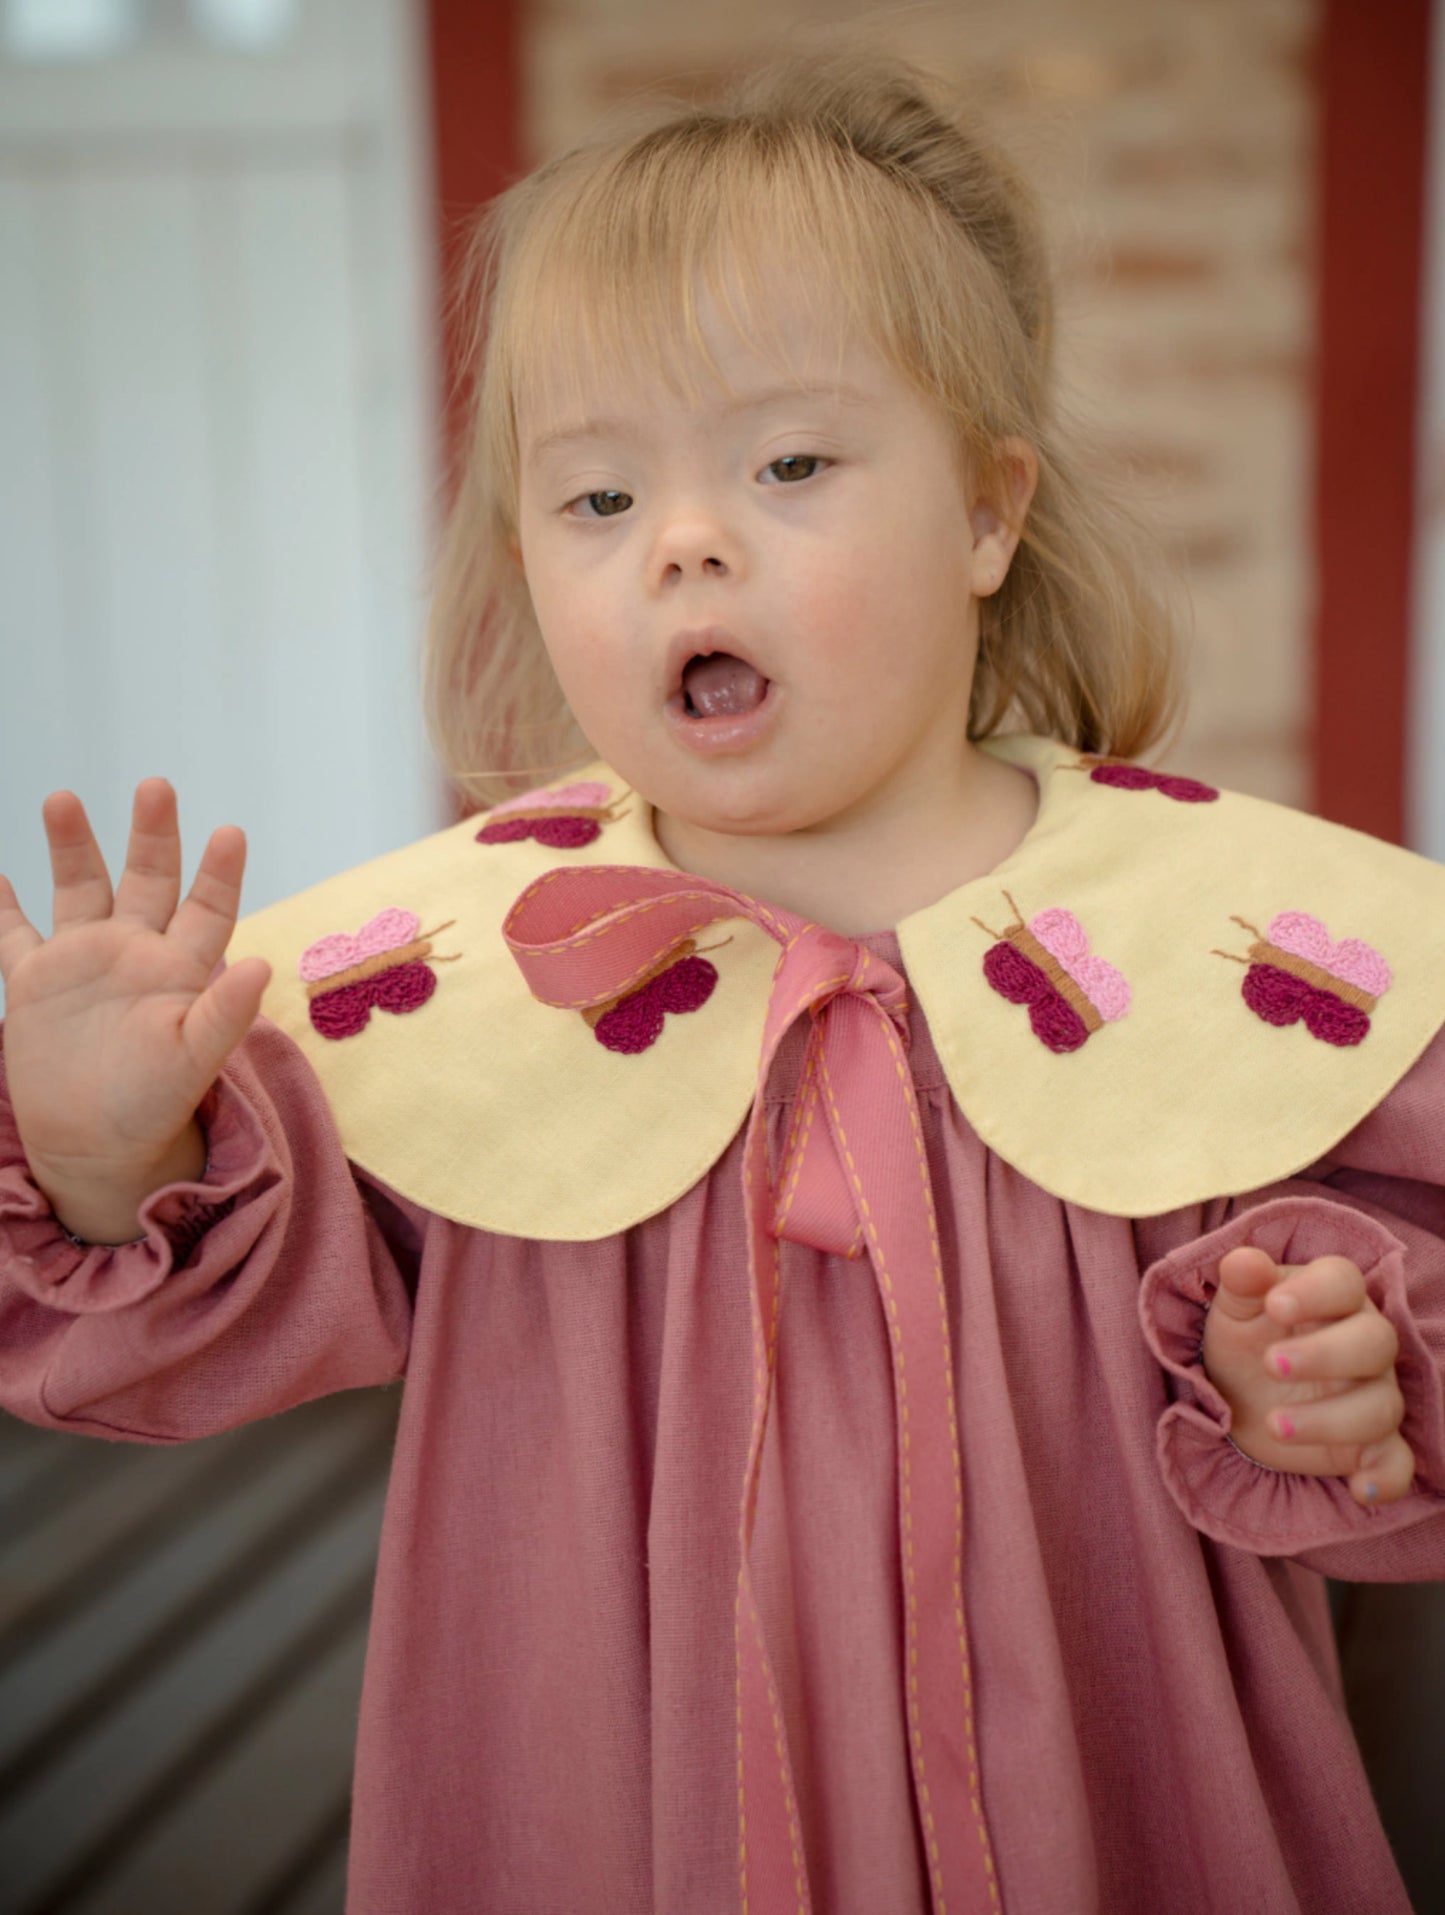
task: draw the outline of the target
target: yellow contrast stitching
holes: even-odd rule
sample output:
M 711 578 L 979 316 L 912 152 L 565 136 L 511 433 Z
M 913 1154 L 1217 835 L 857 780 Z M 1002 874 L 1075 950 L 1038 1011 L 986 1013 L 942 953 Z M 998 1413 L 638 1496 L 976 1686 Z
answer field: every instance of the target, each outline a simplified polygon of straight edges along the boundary
M 758 1610 L 754 1602 L 753 1620 L 773 1718 L 776 1750 L 789 1820 L 790 1842 L 795 1872 L 795 1888 L 799 1898 L 798 1915 L 806 1915 L 806 1899 L 798 1815 L 788 1770 L 781 1713 L 762 1637 Z M 781 1289 L 781 1244 L 774 1236 L 771 1240 L 773 1284 L 772 1299 L 773 1306 L 767 1355 L 768 1373 L 763 1422 L 764 1440 L 780 1326 Z M 758 1452 L 758 1471 L 755 1488 L 760 1481 L 763 1445 L 760 1440 Z
M 734 1633 L 735 1637 L 735 1666 L 738 1806 L 739 1816 L 739 1860 L 742 1915 L 748 1915 L 747 1854 L 744 1769 L 743 1714 L 741 1668 L 741 1607 L 743 1578 L 746 1566 L 744 1562 L 740 1567 L 735 1603 Z
M 782 1233 L 795 1196 L 814 1116 L 818 1106 L 816 1042 L 811 1039 L 805 1062 L 806 1077 L 794 1113 L 784 1162 L 790 1166 L 788 1184 L 775 1212 L 775 1230 Z M 818 987 L 801 1008 L 809 1009 L 824 995 L 847 984 L 847 978 L 835 978 Z M 857 1258 L 863 1243 L 864 1231 L 860 1220 L 846 1254 Z M 807 1116 L 802 1135 L 794 1151 L 800 1109 Z
M 776 1238 L 771 1240 L 772 1295 L 771 1316 L 765 1346 L 754 1322 L 755 1390 L 759 1406 L 755 1414 L 749 1448 L 754 1460 L 750 1483 L 746 1484 L 741 1535 L 743 1545 L 735 1609 L 735 1664 L 737 1689 L 741 1889 L 744 1915 L 747 1909 L 746 1851 L 744 1792 L 741 1678 L 740 1609 L 747 1559 L 746 1536 L 756 1509 L 780 1322 L 781 1280 L 780 1246 Z M 788 1817 L 798 1899 L 798 1915 L 807 1915 L 800 1835 L 796 1805 L 788 1774 L 780 1711 L 754 1601 L 753 1624 L 773 1718 L 775 1742 Z M 750 1228 L 750 1278 L 753 1273 L 756 1233 Z M 757 1198 L 750 1164 L 748 1168 L 748 1194 L 755 1205 Z M 765 1153 L 766 1141 L 760 1132 L 758 1149 Z M 764 1155 L 764 1186 L 768 1182 Z
M 775 1209 L 774 1222 L 775 1234 L 783 1229 L 799 1180 L 818 1098 L 815 1066 L 809 1058 L 806 1078 L 790 1125 L 784 1162 L 790 1166 L 787 1186 Z M 801 1119 L 801 1137 L 798 1131 Z
M 848 1144 L 825 1056 L 821 1056 L 819 1066 L 841 1150 L 884 1290 L 897 1363 L 902 1479 L 904 1565 L 908 1607 L 907 1682 L 908 1711 L 938 1915 L 946 1915 L 941 1867 L 918 1714 L 917 1669 L 917 1596 L 914 1580 L 909 1419 L 904 1355 L 896 1300 L 872 1215 Z M 886 1023 L 888 1014 L 870 998 L 864 1000 Z
M 523 946 L 525 956 L 577 951 L 662 906 L 695 900 L 719 907 L 704 922 L 708 924 L 739 916 L 762 924 L 779 942 L 786 936 L 780 923 L 764 906 L 755 905 L 756 917 L 737 900 L 717 899 L 710 894 L 692 890 L 680 890 L 624 906 L 620 910 L 607 906 L 574 924 L 569 930 L 539 946 Z M 538 879 L 521 894 L 508 912 L 509 919 L 548 884 L 573 874 L 584 867 L 563 867 Z M 614 997 L 624 995 L 659 960 L 656 953 L 621 983 L 608 986 Z M 603 1001 L 594 995 L 578 1000 L 544 1000 L 555 1008 L 582 1009 Z M 686 941 L 687 933 L 663 949 L 670 951 Z M 798 939 L 794 936 L 785 947 L 785 952 Z
M 817 1100 L 816 1073 L 817 1036 L 811 1035 L 803 1066 L 805 1075 L 790 1125 L 784 1163 L 789 1170 L 787 1186 L 774 1211 L 774 1230 L 781 1231 L 795 1196 Z M 796 1015 L 811 1009 L 819 1000 L 847 983 L 847 977 L 837 977 L 818 985 L 799 1006 Z M 800 1115 L 804 1121 L 802 1136 L 794 1152 Z
M 981 1807 L 967 1633 L 961 1581 L 962 1532 L 961 1464 L 956 1415 L 953 1411 L 953 1370 L 940 1246 L 921 1131 L 913 1091 L 895 1031 L 885 1015 L 882 1026 L 904 1093 L 918 1162 L 928 1220 L 934 1273 L 940 1312 L 946 1378 L 950 1404 L 949 1420 L 955 1501 L 955 1522 L 953 1572 L 955 1615 L 958 1632 L 965 1697 L 965 1728 L 969 1759 L 970 1797 L 984 1858 L 991 1907 L 999 1907 L 993 1859 Z

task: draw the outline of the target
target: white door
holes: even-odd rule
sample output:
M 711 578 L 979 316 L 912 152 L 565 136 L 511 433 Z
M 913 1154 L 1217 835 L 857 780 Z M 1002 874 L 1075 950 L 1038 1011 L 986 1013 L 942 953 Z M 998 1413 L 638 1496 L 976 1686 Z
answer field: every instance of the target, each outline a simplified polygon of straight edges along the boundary
M 0 0 L 0 603 L 0 863 L 35 923 L 48 930 L 51 892 L 38 806 L 47 791 L 67 785 L 83 796 L 114 869 L 123 852 L 133 784 L 148 773 L 169 776 L 179 792 L 187 877 L 215 824 L 242 823 L 252 845 L 245 907 L 255 908 L 444 823 L 419 720 L 418 663 L 431 546 L 433 377 L 429 192 L 419 24 L 409 0 L 182 0 L 168 6 L 96 0 Z M 112 50 L 68 57 L 47 25 L 110 21 Z

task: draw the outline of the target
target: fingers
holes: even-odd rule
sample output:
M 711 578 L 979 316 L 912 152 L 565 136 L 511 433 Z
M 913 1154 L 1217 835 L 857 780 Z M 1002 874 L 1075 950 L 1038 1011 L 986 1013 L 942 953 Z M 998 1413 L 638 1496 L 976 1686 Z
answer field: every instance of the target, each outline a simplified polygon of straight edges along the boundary
M 136 787 L 126 862 L 117 890 L 112 893 L 108 872 L 81 801 L 71 792 L 52 793 L 42 808 L 56 885 L 55 928 L 94 921 L 111 915 L 139 922 L 160 933 L 173 932 L 178 942 L 209 969 L 222 956 L 236 923 L 246 852 L 244 834 L 236 827 L 223 827 L 213 834 L 186 900 L 178 906 L 181 878 L 181 851 L 175 792 L 166 779 L 150 777 Z
M 1274 1375 L 1296 1382 L 1331 1379 L 1368 1380 L 1393 1367 L 1398 1354 L 1399 1338 L 1389 1320 L 1369 1301 L 1350 1317 L 1269 1347 L 1264 1361 Z
M 215 1079 L 230 1052 L 237 1046 L 255 1021 L 272 970 L 268 961 L 252 956 L 223 971 L 193 1003 L 184 1020 L 181 1033 L 195 1067 L 208 1085 Z
M 246 855 L 245 834 L 232 825 L 213 832 L 188 896 L 180 904 L 181 852 L 175 791 L 165 779 L 150 777 L 136 786 L 126 863 L 115 893 L 83 804 L 73 792 L 52 792 L 42 807 L 55 885 L 54 923 L 55 931 L 116 916 L 170 936 L 204 968 L 211 970 L 224 955 L 238 915 Z M 44 940 L 23 915 L 9 885 L 0 878 L 0 970 Z
M 174 790 L 164 778 L 147 778 L 136 787 L 126 862 L 115 893 L 114 916 L 136 920 L 159 932 L 165 932 L 177 907 L 181 875 L 181 850 Z
M 1268 1314 L 1281 1324 L 1290 1325 L 1309 1319 L 1331 1319 L 1344 1317 L 1360 1309 L 1367 1295 L 1364 1278 L 1357 1265 L 1343 1256 L 1326 1256 L 1288 1271 L 1285 1279 L 1270 1292 L 1265 1305 Z
M 1280 1266 L 1259 1246 L 1241 1246 L 1221 1257 L 1214 1306 L 1236 1321 L 1250 1321 L 1265 1313 L 1285 1327 L 1311 1320 L 1326 1320 L 1343 1317 L 1359 1310 L 1366 1297 L 1365 1281 L 1357 1265 L 1343 1256 L 1324 1256 L 1302 1266 Z
M 1270 1413 L 1267 1422 L 1272 1434 L 1284 1442 L 1332 1447 L 1382 1442 L 1398 1431 L 1404 1412 L 1403 1398 L 1393 1372 L 1313 1402 L 1293 1402 Z
M 49 794 L 41 809 L 46 834 L 55 889 L 53 919 L 56 932 L 71 925 L 104 919 L 111 913 L 112 892 L 108 871 L 80 799 L 68 790 Z
M 1255 1320 L 1263 1314 L 1267 1296 L 1288 1272 L 1258 1246 L 1241 1246 L 1226 1254 L 1219 1262 L 1219 1280 L 1212 1306 L 1231 1320 L 1245 1322 Z
M 0 874 L 0 978 L 8 981 L 13 965 L 30 950 L 44 941 L 40 933 L 29 921 L 20 907 L 13 888 L 4 876 Z
M 19 906 L 19 901 L 8 877 L 0 877 L 0 979 L 10 983 L 11 969 L 38 944 L 46 942 Z
M 1262 1423 L 1269 1466 L 1346 1478 L 1350 1496 L 1368 1510 L 1407 1495 L 1415 1477 L 1415 1455 L 1401 1433 L 1405 1405 L 1395 1373 L 1399 1337 L 1369 1297 L 1362 1271 L 1343 1256 L 1322 1256 L 1303 1266 L 1279 1265 L 1258 1246 L 1241 1246 L 1220 1259 L 1211 1313 L 1277 1330 L 1281 1338 L 1262 1352 L 1265 1372 L 1285 1383 L 1288 1401 L 1271 1410 Z M 1256 1388 L 1254 1416 L 1263 1410 Z M 1274 1393 L 1265 1385 L 1264 1403 Z
M 180 905 L 171 923 L 170 935 L 208 971 L 220 961 L 231 939 L 239 909 L 246 856 L 246 839 L 238 826 L 221 826 L 211 835 L 187 897 Z
M 1348 1487 L 1352 1496 L 1365 1507 L 1371 1508 L 1398 1500 L 1409 1492 L 1415 1475 L 1415 1456 L 1408 1443 L 1398 1431 L 1381 1444 L 1368 1446 L 1361 1452 L 1358 1469 L 1348 1479 Z

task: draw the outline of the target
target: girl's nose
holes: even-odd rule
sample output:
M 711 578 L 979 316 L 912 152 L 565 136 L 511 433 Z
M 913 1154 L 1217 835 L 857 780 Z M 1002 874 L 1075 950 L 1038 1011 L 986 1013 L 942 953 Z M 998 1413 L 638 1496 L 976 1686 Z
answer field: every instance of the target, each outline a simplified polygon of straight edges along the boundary
M 681 578 L 711 575 L 723 576 L 738 569 L 739 558 L 733 538 L 710 513 L 673 517 L 659 534 L 654 553 L 654 568 L 658 583 L 665 585 Z

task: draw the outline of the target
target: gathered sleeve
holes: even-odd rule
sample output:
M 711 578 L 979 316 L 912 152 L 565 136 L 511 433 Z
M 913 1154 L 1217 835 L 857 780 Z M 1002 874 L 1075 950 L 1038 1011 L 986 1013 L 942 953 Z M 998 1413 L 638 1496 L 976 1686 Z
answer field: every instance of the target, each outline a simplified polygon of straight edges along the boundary
M 297 1045 L 263 1017 L 232 1055 L 197 1112 L 209 1153 L 201 1179 L 164 1185 L 140 1206 L 143 1236 L 118 1246 L 85 1245 L 67 1235 L 29 1172 L 9 1100 L 0 1031 L 0 1405 L 30 1422 L 65 1430 L 154 1443 L 178 1442 L 231 1428 L 333 1391 L 393 1381 L 404 1373 L 427 1216 L 348 1164 L 322 1087 Z
M 1184 1212 L 1135 1224 L 1136 1239 L 1146 1260 L 1138 1300 L 1145 1339 L 1164 1371 L 1170 1400 L 1159 1421 L 1156 1452 L 1166 1487 L 1192 1525 L 1215 1540 L 1265 1555 L 1290 1557 L 1331 1576 L 1354 1581 L 1410 1581 L 1445 1577 L 1445 1037 L 1443 1030 L 1385 1100 L 1322 1159 L 1288 1180 L 1204 1206 L 1187 1241 L 1174 1241 Z M 1400 1340 L 1396 1368 L 1405 1408 L 1401 1432 L 1417 1459 L 1415 1480 L 1405 1497 L 1371 1510 L 1355 1502 L 1343 1477 L 1310 1477 L 1256 1463 L 1230 1441 L 1231 1411 L 1202 1366 L 1203 1327 L 1225 1253 L 1244 1244 L 1262 1247 L 1278 1262 L 1297 1266 L 1326 1255 L 1343 1255 L 1359 1265 L 1372 1303 L 1388 1318 Z

